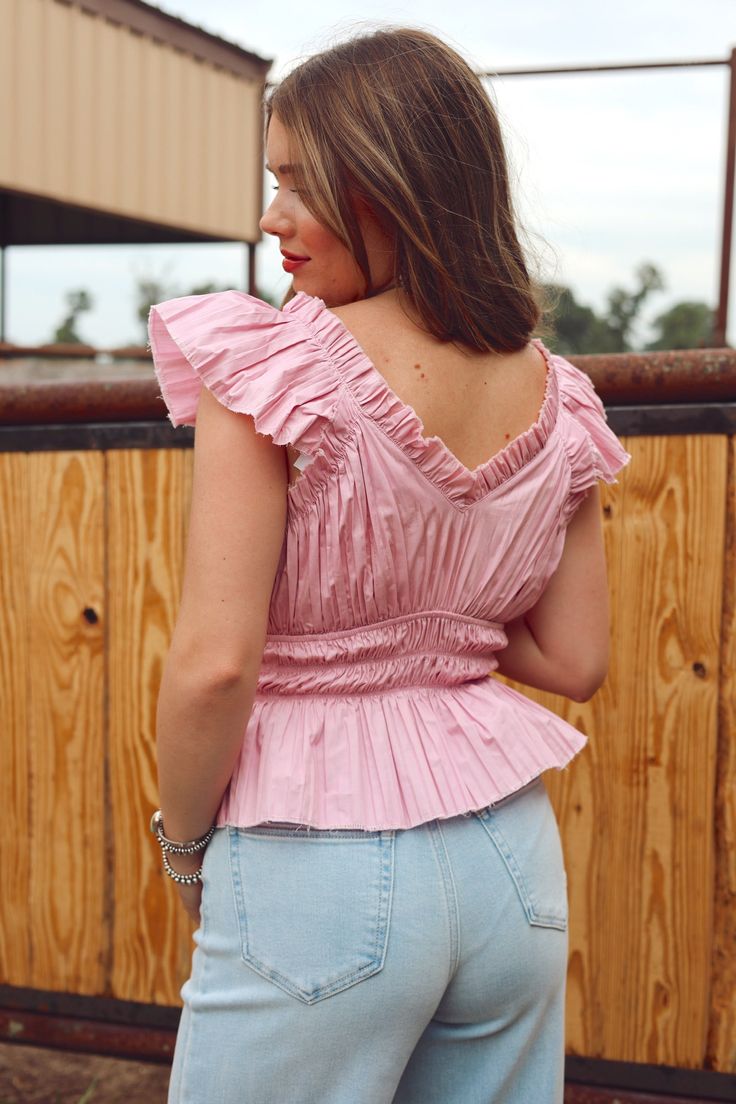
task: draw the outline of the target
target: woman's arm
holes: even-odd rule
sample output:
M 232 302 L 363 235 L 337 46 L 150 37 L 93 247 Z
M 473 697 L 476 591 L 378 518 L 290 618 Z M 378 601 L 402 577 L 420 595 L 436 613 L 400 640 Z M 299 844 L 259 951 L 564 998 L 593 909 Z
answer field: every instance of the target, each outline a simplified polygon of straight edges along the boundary
M 165 834 L 175 840 L 190 840 L 203 835 L 212 823 L 236 761 L 253 703 L 267 627 L 269 604 L 285 532 L 287 476 L 284 449 L 256 431 L 251 417 L 226 410 L 209 392 L 203 389 L 199 402 L 195 440 L 192 498 L 181 604 L 161 683 L 157 713 L 157 749 L 159 789 Z M 188 862 L 186 856 L 173 856 L 172 866 L 183 872 L 200 864 L 201 853 Z
M 602 530 L 599 488 L 594 486 L 580 505 L 568 526 L 562 557 L 541 598 L 526 614 L 506 626 L 510 644 L 499 655 L 498 673 L 530 686 L 566 696 L 576 701 L 587 701 L 605 680 L 609 659 L 609 618 L 607 577 Z

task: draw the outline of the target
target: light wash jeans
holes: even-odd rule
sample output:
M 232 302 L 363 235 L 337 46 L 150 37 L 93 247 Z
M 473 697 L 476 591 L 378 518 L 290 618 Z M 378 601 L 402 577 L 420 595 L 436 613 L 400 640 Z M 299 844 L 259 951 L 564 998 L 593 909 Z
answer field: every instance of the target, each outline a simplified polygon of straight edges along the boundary
M 557 1104 L 563 1100 L 564 996 L 567 953 L 566 882 L 557 824 L 541 779 L 489 809 L 399 831 L 322 830 L 268 826 L 218 829 L 205 853 L 200 927 L 195 931 L 192 973 L 181 989 L 184 1006 L 178 1031 L 168 1104 Z

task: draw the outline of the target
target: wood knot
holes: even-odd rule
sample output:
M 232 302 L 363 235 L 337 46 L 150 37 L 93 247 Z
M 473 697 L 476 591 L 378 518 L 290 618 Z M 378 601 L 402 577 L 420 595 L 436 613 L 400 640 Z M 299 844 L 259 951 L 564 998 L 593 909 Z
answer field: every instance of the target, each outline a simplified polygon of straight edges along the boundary
M 697 677 L 702 679 L 706 677 L 707 672 L 704 664 L 700 662 L 695 662 L 692 666 L 692 670 Z
M 85 607 L 83 611 L 83 616 L 89 625 L 93 625 L 97 623 L 99 619 L 97 612 L 91 607 Z

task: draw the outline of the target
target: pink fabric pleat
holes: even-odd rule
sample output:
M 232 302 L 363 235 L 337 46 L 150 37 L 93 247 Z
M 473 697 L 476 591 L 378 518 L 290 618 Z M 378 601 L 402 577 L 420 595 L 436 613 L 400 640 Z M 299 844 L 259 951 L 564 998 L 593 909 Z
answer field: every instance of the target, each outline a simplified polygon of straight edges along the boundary
M 398 398 L 339 319 L 319 300 L 300 293 L 281 311 L 239 291 L 173 299 L 150 309 L 149 332 L 155 368 L 172 425 L 194 424 L 202 386 L 230 409 L 252 417 L 257 431 L 300 450 L 307 464 L 289 491 L 285 555 L 273 588 L 266 644 L 254 704 L 233 775 L 216 822 L 246 827 L 273 819 L 324 828 L 401 829 L 485 806 L 512 793 L 547 769 L 564 767 L 585 743 L 585 733 L 491 676 L 506 640 L 502 626 L 534 606 L 558 564 L 568 523 L 590 487 L 600 479 L 610 483 L 630 458 L 608 425 L 600 400 L 586 375 L 536 342 L 547 363 L 546 391 L 536 422 L 473 472 L 463 466 L 437 437 L 426 437 L 418 415 Z

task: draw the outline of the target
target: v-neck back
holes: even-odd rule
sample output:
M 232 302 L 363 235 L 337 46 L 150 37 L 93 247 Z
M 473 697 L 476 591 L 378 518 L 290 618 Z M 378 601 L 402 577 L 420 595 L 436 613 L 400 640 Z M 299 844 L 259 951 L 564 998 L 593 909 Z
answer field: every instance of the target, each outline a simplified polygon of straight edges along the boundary
M 327 337 L 331 334 L 334 363 L 341 377 L 366 415 L 374 420 L 433 482 L 456 504 L 472 505 L 518 472 L 541 451 L 554 427 L 559 405 L 559 396 L 552 356 L 540 340 L 532 342 L 544 358 L 546 369 L 545 389 L 540 409 L 534 422 L 487 459 L 472 469 L 463 464 L 438 435 L 426 436 L 422 420 L 414 408 L 399 397 L 342 320 L 325 306 L 322 300 L 299 293 L 286 307 L 289 312 L 300 316 L 304 312 L 317 323 L 320 343 L 327 347 Z
M 393 404 L 404 407 L 415 421 L 418 435 L 428 442 L 436 440 L 454 459 L 458 466 L 473 475 L 492 462 L 502 450 L 537 426 L 550 399 L 552 366 L 550 355 L 541 342 L 532 338 L 524 353 L 531 354 L 536 366 L 536 375 L 532 378 L 529 367 L 518 355 L 496 360 L 488 373 L 488 359 L 483 356 L 457 359 L 455 348 L 449 344 L 433 347 L 392 330 L 383 316 L 373 316 L 370 327 L 380 341 L 375 347 L 372 333 L 369 345 L 374 355 L 368 353 L 361 337 L 368 332 L 364 327 L 356 333 L 350 319 L 328 308 L 328 314 L 334 314 L 350 335 L 357 350 L 382 380 Z M 449 444 L 449 440 L 470 441 L 471 437 L 486 444 L 482 451 L 483 459 L 473 465 L 461 457 L 469 449 L 463 443 L 460 452 Z M 500 398 L 509 396 L 514 388 L 517 399 L 526 403 L 526 415 L 523 422 L 508 405 L 502 413 Z M 538 390 L 540 367 L 543 371 L 541 394 L 532 417 L 528 398 Z M 499 439 L 500 419 L 522 427 L 513 433 L 506 433 L 503 441 Z M 416 388 L 419 370 L 422 378 L 431 384 L 428 393 Z M 399 375 L 389 374 L 383 366 L 389 363 L 388 351 L 391 361 L 399 370 Z M 487 441 L 491 436 L 499 441 L 498 447 L 489 454 Z M 464 392 L 464 409 L 455 408 L 455 396 Z M 439 420 L 439 428 L 431 435 L 425 428 L 428 422 L 436 426 Z M 409 370 L 412 364 L 415 370 L 413 382 Z M 447 433 L 443 430 L 449 423 L 453 428 Z M 416 402 L 406 394 L 416 395 Z

